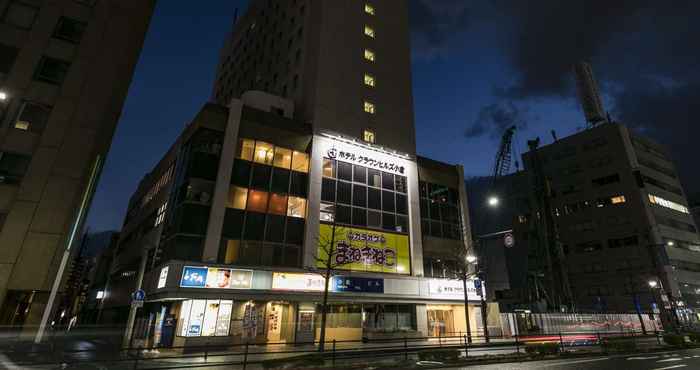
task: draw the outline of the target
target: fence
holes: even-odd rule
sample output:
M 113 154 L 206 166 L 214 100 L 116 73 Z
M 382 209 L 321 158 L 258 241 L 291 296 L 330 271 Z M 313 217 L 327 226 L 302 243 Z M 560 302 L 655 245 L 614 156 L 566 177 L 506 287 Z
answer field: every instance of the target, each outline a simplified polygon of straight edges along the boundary
M 407 360 L 419 357 L 421 353 L 442 349 L 455 349 L 467 357 L 483 354 L 511 354 L 517 357 L 523 354 L 525 346 L 530 343 L 557 342 L 562 350 L 569 348 L 606 351 L 604 346 L 600 346 L 606 338 L 630 337 L 641 342 L 661 344 L 658 333 L 646 337 L 635 331 L 626 332 L 601 332 L 571 333 L 563 332 L 533 335 L 516 335 L 511 338 L 497 337 L 489 344 L 483 343 L 484 337 L 472 335 L 473 343 L 469 343 L 467 335 L 436 337 L 379 339 L 368 341 L 332 341 L 326 343 L 324 355 L 318 355 L 318 342 L 298 343 L 293 345 L 286 343 L 246 343 L 226 346 L 178 347 L 166 349 L 152 348 L 131 348 L 111 353 L 98 353 L 94 350 L 47 350 L 22 353 L 32 361 L 14 363 L 22 368 L 60 364 L 99 364 L 111 369 L 173 369 L 191 366 L 203 367 L 228 365 L 241 367 L 245 369 L 253 365 L 258 365 L 266 361 L 278 359 L 284 361 L 300 356 L 316 354 L 315 359 L 333 366 L 337 360 L 342 359 L 344 363 L 366 358 L 371 354 L 372 362 L 381 358 L 390 358 Z M 154 351 L 164 351 L 155 355 Z

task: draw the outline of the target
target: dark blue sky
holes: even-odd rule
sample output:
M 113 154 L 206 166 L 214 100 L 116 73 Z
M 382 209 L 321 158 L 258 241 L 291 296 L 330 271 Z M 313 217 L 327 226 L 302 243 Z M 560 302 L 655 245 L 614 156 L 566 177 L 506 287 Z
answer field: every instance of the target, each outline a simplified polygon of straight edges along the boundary
M 583 59 L 591 61 L 598 76 L 608 108 L 615 117 L 664 143 L 677 161 L 689 194 L 700 190 L 700 181 L 694 169 L 697 153 L 685 139 L 690 134 L 698 135 L 697 114 L 688 108 L 700 98 L 700 53 L 695 43 L 700 27 L 690 20 L 700 14 L 694 1 L 672 1 L 668 4 L 641 0 L 623 0 L 612 10 L 604 0 L 591 0 L 575 5 L 557 0 L 544 0 L 525 6 L 521 0 L 485 0 L 477 2 L 458 0 L 410 0 L 413 55 L 413 83 L 418 150 L 420 154 L 446 162 L 463 164 L 467 176 L 489 174 L 502 130 L 515 123 L 520 129 L 515 137 L 514 150 L 519 154 L 525 149 L 525 141 L 540 135 L 546 144 L 551 141 L 549 131 L 555 129 L 560 137 L 573 133 L 583 125 L 583 116 L 574 98 L 571 64 Z M 247 0 L 208 0 L 204 3 L 182 0 L 165 0 L 158 3 L 92 207 L 88 222 L 91 230 L 118 229 L 121 225 L 128 200 L 142 176 L 150 170 L 209 96 L 219 50 L 237 7 L 244 11 Z

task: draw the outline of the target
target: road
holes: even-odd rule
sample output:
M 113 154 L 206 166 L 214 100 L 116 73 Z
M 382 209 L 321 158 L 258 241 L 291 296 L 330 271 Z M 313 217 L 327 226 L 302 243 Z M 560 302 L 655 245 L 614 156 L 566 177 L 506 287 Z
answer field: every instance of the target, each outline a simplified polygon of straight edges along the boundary
M 450 370 L 533 370 L 538 369 L 555 370 L 559 369 L 576 370 L 619 370 L 636 369 L 643 370 L 700 369 L 700 348 L 691 350 L 682 350 L 659 353 L 617 356 L 560 360 L 540 361 L 517 363 L 509 363 L 475 366 L 454 367 Z

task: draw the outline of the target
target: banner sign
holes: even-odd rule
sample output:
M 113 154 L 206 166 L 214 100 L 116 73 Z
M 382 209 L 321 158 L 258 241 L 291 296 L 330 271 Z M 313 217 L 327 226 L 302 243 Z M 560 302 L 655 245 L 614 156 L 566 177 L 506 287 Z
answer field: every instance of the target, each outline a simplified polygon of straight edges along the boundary
M 244 270 L 224 268 L 219 268 L 196 266 L 184 266 L 180 286 L 188 288 L 232 289 L 252 289 L 252 284 L 253 270 Z
M 375 293 L 384 293 L 384 288 L 383 279 L 372 278 L 352 277 L 337 276 L 333 278 L 333 291 L 338 292 L 352 292 Z
M 302 291 L 324 291 L 325 281 L 323 276 L 316 274 L 292 273 L 273 272 L 272 290 L 279 290 Z
M 318 254 L 319 260 L 316 267 L 322 268 L 330 250 L 334 253 L 331 257 L 335 269 L 344 270 L 387 273 L 404 274 L 410 274 L 410 263 L 409 240 L 407 235 L 340 226 L 336 226 L 335 235 L 333 237 L 333 225 L 320 224 L 320 242 L 318 248 Z M 334 243 L 333 249 L 329 245 L 332 239 Z
M 464 288 L 462 280 L 440 279 L 429 279 L 429 292 L 431 297 L 447 299 L 455 299 L 464 300 Z M 480 296 L 478 293 L 474 280 L 467 281 L 468 300 L 472 301 L 481 300 Z M 483 288 L 483 282 L 481 282 L 482 286 Z

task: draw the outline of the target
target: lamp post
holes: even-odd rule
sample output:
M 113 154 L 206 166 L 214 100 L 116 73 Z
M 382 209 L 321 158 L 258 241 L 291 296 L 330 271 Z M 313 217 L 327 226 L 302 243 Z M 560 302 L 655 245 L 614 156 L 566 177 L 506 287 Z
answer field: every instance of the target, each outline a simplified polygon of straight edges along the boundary
M 654 314 L 654 308 L 658 306 L 658 302 L 657 304 L 655 293 L 654 295 L 654 290 L 657 286 L 658 284 L 656 280 L 649 280 L 648 283 L 649 290 L 652 301 L 652 308 L 650 312 L 650 317 L 652 321 L 655 321 Z
M 485 298 L 485 290 L 480 287 L 481 291 L 476 293 L 480 296 L 482 322 L 484 329 L 484 339 L 486 343 L 490 343 L 489 331 L 488 333 L 487 312 L 487 306 Z M 468 264 L 473 264 L 476 268 L 475 276 L 478 277 L 478 273 L 479 269 L 478 268 L 477 257 L 473 255 L 468 255 L 466 258 Z
M 658 275 L 657 280 L 654 280 L 655 285 L 652 287 L 650 281 L 650 287 L 652 288 L 659 287 L 661 294 L 665 294 L 667 296 L 671 310 L 671 317 L 668 318 L 668 321 L 671 325 L 674 331 L 678 332 L 680 327 L 680 322 L 677 311 L 677 307 L 675 303 L 675 299 L 672 291 L 666 292 L 663 283 L 662 277 L 666 275 L 666 271 L 663 267 L 664 264 L 659 260 L 659 255 L 656 248 L 674 247 L 676 243 L 672 240 L 668 240 L 664 243 L 652 244 L 649 245 L 649 251 L 652 263 Z

